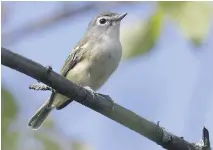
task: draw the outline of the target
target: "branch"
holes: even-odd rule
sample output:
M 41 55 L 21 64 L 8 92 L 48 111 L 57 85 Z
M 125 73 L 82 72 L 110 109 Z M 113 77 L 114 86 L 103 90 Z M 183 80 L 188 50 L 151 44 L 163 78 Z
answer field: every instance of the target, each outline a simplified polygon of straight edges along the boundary
M 112 102 L 100 96 L 94 96 L 88 91 L 84 88 L 76 85 L 62 76 L 52 71 L 47 74 L 47 71 L 45 67 L 37 63 L 18 54 L 12 52 L 4 48 L 1 48 L 2 54 L 1 59 L 2 57 L 2 65 L 9 67 L 25 74 L 44 83 L 49 86 L 53 88 L 60 93 L 74 99 L 78 102 L 85 106 L 90 108 L 97 112 L 98 112 L 105 116 L 138 133 L 142 135 L 168 150 L 203 150 L 203 147 L 198 146 L 192 143 L 187 142 L 182 138 L 172 134 L 163 128 L 156 124 L 143 118 L 131 111 L 115 103 L 113 109 L 111 108 Z

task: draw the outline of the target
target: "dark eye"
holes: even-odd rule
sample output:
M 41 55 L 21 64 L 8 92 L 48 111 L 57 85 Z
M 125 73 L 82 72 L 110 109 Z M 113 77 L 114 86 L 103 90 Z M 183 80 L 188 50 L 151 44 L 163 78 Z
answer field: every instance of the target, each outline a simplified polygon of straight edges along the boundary
M 106 19 L 103 18 L 99 20 L 100 24 L 105 24 L 106 23 Z

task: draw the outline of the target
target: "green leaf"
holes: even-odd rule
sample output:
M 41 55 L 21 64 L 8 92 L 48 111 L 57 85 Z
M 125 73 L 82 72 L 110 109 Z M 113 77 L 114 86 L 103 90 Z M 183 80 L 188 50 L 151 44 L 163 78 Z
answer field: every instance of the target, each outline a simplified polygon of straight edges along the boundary
M 124 59 L 128 59 L 136 56 L 145 54 L 151 50 L 156 43 L 160 34 L 161 26 L 163 17 L 162 12 L 158 10 L 159 11 L 156 11 L 152 17 L 144 24 L 141 22 L 137 23 L 136 26 L 132 26 L 131 29 L 126 28 L 122 36 L 121 35 L 121 39 L 123 46 L 123 57 Z
M 183 35 L 188 39 L 196 46 L 200 46 L 207 35 L 210 27 L 210 23 L 212 16 L 213 9 L 213 5 L 209 2 L 159 2 L 159 6 L 162 8 L 163 12 L 175 21 L 177 22 L 180 28 Z
M 14 98 L 10 92 L 3 87 L 2 87 L 1 91 L 2 95 L 1 97 L 2 107 L 2 121 L 1 125 L 2 137 L 2 149 L 6 149 L 15 150 L 17 146 L 17 142 L 18 134 L 17 132 L 13 132 L 9 131 L 9 127 L 12 121 L 15 119 L 17 111 L 17 106 L 15 102 Z

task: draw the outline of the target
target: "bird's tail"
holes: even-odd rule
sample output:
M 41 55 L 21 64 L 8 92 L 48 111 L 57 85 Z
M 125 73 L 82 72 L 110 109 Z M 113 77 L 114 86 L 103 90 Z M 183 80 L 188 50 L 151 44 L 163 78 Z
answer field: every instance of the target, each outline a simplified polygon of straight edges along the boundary
M 28 126 L 29 126 L 36 130 L 37 129 L 41 126 L 44 121 L 49 114 L 53 108 L 48 106 L 49 100 L 45 102 L 37 111 L 30 120 L 28 124 Z

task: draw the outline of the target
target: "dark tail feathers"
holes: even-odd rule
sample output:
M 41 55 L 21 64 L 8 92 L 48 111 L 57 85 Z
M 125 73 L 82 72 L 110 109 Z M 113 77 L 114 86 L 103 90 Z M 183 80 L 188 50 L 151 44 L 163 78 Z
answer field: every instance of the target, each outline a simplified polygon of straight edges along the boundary
M 37 111 L 30 120 L 28 124 L 28 126 L 32 127 L 34 129 L 38 129 L 42 124 L 51 111 L 52 110 L 51 106 L 49 109 L 48 104 L 49 101 L 46 101 Z

